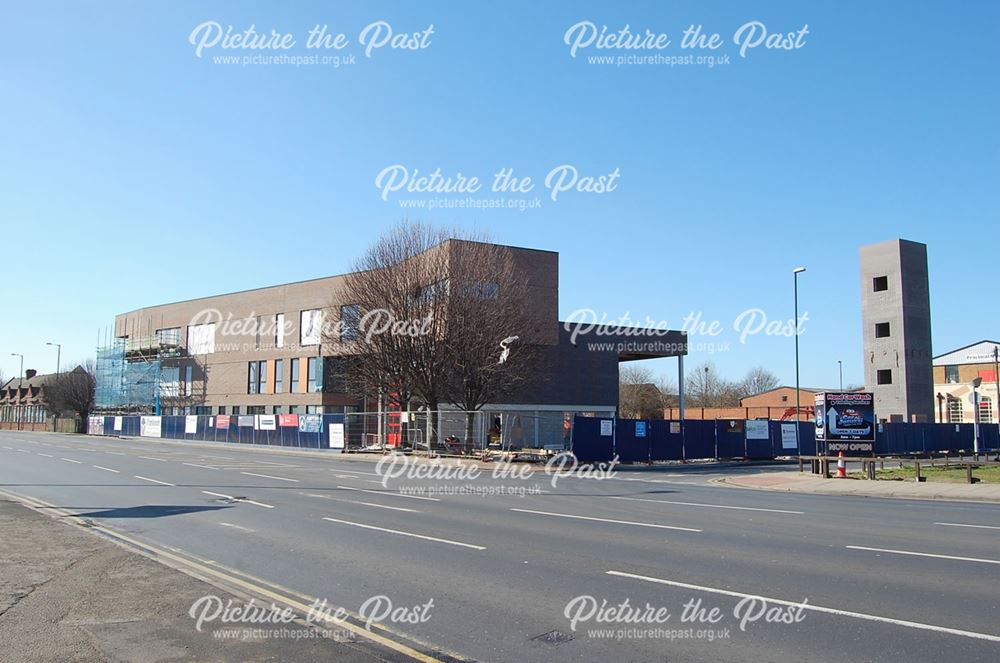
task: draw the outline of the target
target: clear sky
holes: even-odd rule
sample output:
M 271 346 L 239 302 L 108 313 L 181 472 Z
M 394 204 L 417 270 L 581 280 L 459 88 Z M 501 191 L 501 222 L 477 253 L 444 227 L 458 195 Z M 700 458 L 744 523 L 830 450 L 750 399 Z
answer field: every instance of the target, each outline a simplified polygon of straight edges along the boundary
M 720 351 L 711 355 L 694 346 L 690 366 L 710 357 L 731 378 L 760 363 L 792 383 L 794 359 L 791 337 L 754 335 L 741 344 L 733 325 L 743 311 L 759 308 L 770 321 L 792 318 L 792 269 L 801 264 L 800 307 L 808 316 L 801 339 L 803 385 L 836 386 L 838 358 L 848 383 L 863 382 L 858 247 L 899 236 L 929 244 L 935 354 L 1000 334 L 996 304 L 998 211 L 1000 86 L 1000 2 L 976 2 L 357 2 L 291 3 L 239 2 L 3 2 L 0 50 L 0 218 L 4 259 L 0 368 L 11 377 L 23 352 L 26 368 L 53 371 L 56 351 L 44 342 L 62 342 L 64 363 L 88 357 L 116 313 L 158 303 L 344 272 L 379 232 L 406 218 L 491 232 L 498 241 L 560 252 L 562 316 L 584 307 L 613 318 L 650 319 L 679 327 L 690 313 L 722 325 L 721 335 L 691 338 Z M 534 209 L 435 209 L 402 206 L 442 195 L 388 191 L 384 201 L 375 177 L 390 166 L 481 178 L 482 191 L 444 197 L 540 201 Z M 573 58 L 564 35 L 582 20 L 641 35 L 666 33 L 671 45 L 659 50 L 580 47 Z M 291 33 L 296 43 L 289 49 L 194 48 L 188 37 L 207 20 L 242 31 Z M 619 173 L 606 193 L 565 191 L 552 200 L 544 179 L 560 165 L 572 165 L 581 178 Z M 808 30 L 793 49 L 741 48 L 732 41 L 741 25 L 758 20 L 770 34 Z M 364 27 L 380 19 L 421 49 L 366 48 L 358 43 Z M 214 57 L 339 55 L 343 64 L 224 64 Z M 697 57 L 709 54 L 729 64 L 599 64 L 588 57 Z M 501 167 L 532 178 L 536 188 L 527 194 L 488 191 Z M 693 23 L 723 39 L 718 50 L 681 48 L 682 32 Z M 349 41 L 343 49 L 307 49 L 308 30 L 323 24 Z M 655 371 L 674 371 L 672 360 L 657 360 Z

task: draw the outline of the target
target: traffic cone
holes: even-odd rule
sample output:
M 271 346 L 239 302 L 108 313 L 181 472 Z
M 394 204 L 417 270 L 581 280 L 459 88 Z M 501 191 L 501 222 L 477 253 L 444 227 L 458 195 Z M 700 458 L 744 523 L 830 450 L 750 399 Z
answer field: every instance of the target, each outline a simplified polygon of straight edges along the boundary
M 846 471 L 846 464 L 843 455 L 843 451 L 838 452 L 837 471 L 837 478 L 847 478 Z

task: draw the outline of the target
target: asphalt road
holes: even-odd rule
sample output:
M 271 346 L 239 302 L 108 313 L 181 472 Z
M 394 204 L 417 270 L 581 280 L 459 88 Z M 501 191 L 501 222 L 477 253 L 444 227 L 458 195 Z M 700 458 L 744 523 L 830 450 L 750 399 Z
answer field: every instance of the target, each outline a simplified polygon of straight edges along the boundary
M 406 637 L 482 661 L 898 661 L 994 661 L 1000 658 L 1000 509 L 986 504 L 799 495 L 728 488 L 709 481 L 724 472 L 755 470 L 723 467 L 621 468 L 611 477 L 564 476 L 555 483 L 541 471 L 528 478 L 461 477 L 393 478 L 384 486 L 371 460 L 276 453 L 253 448 L 0 431 L 0 488 L 45 501 L 133 537 L 358 612 L 371 597 L 386 595 L 395 607 L 430 616 L 422 623 L 385 623 Z M 632 608 L 662 608 L 658 620 L 618 622 L 606 610 L 604 622 L 588 616 L 592 603 L 614 606 L 627 599 Z M 700 601 L 702 618 L 716 607 L 715 622 L 684 620 L 684 606 Z M 761 615 L 763 603 L 747 597 L 764 597 L 773 623 Z

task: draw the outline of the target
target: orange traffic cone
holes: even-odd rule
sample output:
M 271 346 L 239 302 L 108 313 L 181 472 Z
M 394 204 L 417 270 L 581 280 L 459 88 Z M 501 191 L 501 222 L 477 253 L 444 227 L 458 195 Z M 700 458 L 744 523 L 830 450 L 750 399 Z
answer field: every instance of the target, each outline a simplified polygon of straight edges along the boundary
M 846 464 L 843 455 L 843 451 L 838 452 L 837 471 L 837 478 L 847 478 L 846 471 Z

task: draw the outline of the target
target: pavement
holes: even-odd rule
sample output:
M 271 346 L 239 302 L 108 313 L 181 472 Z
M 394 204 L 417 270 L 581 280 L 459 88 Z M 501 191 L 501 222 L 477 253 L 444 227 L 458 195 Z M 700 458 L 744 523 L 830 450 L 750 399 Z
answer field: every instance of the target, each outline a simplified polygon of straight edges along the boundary
M 718 480 L 771 474 L 797 478 L 797 465 L 626 467 L 604 474 L 589 468 L 554 477 L 535 470 L 532 475 L 448 472 L 426 465 L 379 468 L 371 459 L 284 453 L 236 445 L 195 445 L 57 434 L 4 432 L 0 434 L 0 491 L 46 504 L 192 572 L 289 604 L 325 600 L 357 617 L 371 616 L 377 634 L 427 660 L 468 659 L 487 661 L 878 661 L 997 660 L 1000 656 L 1000 555 L 1000 513 L 995 504 L 735 489 Z M 11 630 L 0 616 L 0 643 Z
M 737 487 L 810 494 L 894 498 L 954 500 L 961 501 L 1000 502 L 1000 484 L 977 484 L 879 480 L 873 481 L 852 478 L 842 479 L 832 478 L 828 479 L 809 473 L 764 472 L 719 478 L 720 483 Z
M 356 644 L 321 637 L 320 629 L 296 623 L 281 625 L 287 632 L 280 637 L 263 637 L 239 625 L 230 626 L 209 622 L 199 631 L 188 610 L 202 597 L 211 596 L 246 607 L 249 598 L 224 591 L 69 524 L 7 499 L 0 499 L 0 642 L 0 661 L 242 661 L 331 660 L 370 663 L 387 660 L 383 652 L 368 651 Z

